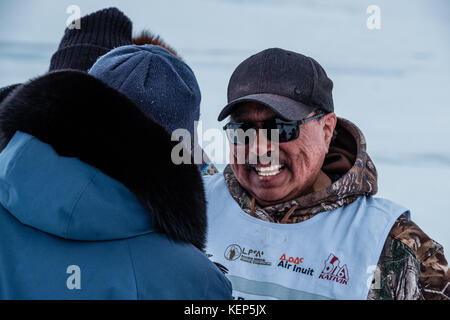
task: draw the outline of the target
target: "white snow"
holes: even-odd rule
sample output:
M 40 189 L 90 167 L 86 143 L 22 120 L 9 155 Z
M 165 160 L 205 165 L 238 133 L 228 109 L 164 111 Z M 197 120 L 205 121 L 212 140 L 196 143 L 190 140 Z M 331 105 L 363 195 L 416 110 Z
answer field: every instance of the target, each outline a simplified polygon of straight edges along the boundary
M 223 124 L 216 121 L 219 111 L 226 103 L 226 89 L 229 78 L 235 67 L 248 56 L 269 47 L 280 47 L 310 55 L 321 63 L 334 83 L 334 101 L 337 115 L 348 119 L 357 124 L 366 137 L 368 150 L 379 172 L 379 196 L 388 198 L 410 208 L 413 220 L 427 233 L 446 248 L 450 247 L 450 215 L 447 200 L 450 189 L 450 113 L 449 109 L 450 93 L 450 35 L 450 2 L 446 0 L 427 1 L 385 0 L 342 0 L 338 1 L 312 0 L 272 0 L 108 1 L 79 1 L 23 0 L 21 1 L 0 1 L 0 86 L 25 81 L 46 71 L 52 54 L 61 38 L 68 15 L 65 9 L 72 4 L 80 5 L 82 15 L 110 6 L 117 6 L 133 20 L 135 32 L 147 28 L 159 34 L 174 47 L 195 72 L 202 90 L 202 112 L 203 128 L 220 128 Z M 366 27 L 367 7 L 373 4 L 381 8 L 381 30 L 370 30 Z

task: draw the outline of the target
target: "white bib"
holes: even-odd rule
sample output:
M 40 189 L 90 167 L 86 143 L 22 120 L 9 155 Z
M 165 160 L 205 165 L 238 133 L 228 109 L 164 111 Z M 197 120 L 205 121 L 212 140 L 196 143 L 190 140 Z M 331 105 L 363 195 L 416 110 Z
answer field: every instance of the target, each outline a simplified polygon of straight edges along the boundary
M 206 253 L 212 261 L 223 264 L 229 271 L 227 276 L 233 285 L 233 295 L 235 299 L 366 299 L 379 257 L 388 234 L 397 218 L 403 214 L 410 215 L 408 210 L 388 200 L 377 198 L 361 196 L 351 204 L 331 211 L 322 212 L 303 222 L 292 224 L 280 224 L 267 222 L 253 217 L 243 211 L 231 196 L 222 174 L 204 177 L 208 208 L 208 235 Z

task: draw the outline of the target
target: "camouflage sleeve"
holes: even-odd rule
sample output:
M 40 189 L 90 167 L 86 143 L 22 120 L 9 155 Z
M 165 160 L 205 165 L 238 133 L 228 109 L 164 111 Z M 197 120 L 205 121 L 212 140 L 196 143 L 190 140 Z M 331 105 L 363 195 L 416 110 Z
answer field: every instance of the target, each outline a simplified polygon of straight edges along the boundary
M 447 262 L 445 258 L 442 246 L 431 239 L 413 222 L 402 216 L 397 220 L 390 233 L 386 241 L 376 269 L 371 288 L 369 292 L 368 299 L 384 299 L 407 300 L 428 299 L 432 300 L 449 299 L 450 291 L 449 285 L 450 279 L 450 275 Z

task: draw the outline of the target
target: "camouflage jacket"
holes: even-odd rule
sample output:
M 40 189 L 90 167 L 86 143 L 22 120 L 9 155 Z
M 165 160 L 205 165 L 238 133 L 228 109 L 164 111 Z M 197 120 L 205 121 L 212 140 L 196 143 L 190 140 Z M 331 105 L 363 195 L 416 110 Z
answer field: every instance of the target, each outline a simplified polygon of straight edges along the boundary
M 366 145 L 364 136 L 354 124 L 347 120 L 338 118 L 335 134 L 322 168 L 323 173 L 330 178 L 328 184 L 323 187 L 308 194 L 287 202 L 263 208 L 259 206 L 239 184 L 229 166 L 225 167 L 224 174 L 227 185 L 232 196 L 244 211 L 260 219 L 275 223 L 298 223 L 304 221 L 321 212 L 334 209 L 349 204 L 362 195 L 370 196 L 377 193 L 377 171 L 372 161 L 366 152 Z M 442 246 L 428 237 L 417 225 L 405 216 L 401 216 L 396 222 L 388 235 L 378 262 L 372 284 L 367 299 L 371 300 L 388 299 L 396 300 L 439 299 L 449 299 L 450 293 L 450 274 Z

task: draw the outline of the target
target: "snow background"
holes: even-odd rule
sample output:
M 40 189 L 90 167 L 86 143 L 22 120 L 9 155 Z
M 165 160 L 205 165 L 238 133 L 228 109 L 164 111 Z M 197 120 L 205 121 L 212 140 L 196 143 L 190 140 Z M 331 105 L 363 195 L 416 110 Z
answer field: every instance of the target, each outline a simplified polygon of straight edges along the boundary
M 450 98 L 450 2 L 446 0 L 423 1 L 419 0 L 342 0 L 338 1 L 312 0 L 248 0 L 130 1 L 46 0 L 0 0 L 0 86 L 26 81 L 45 72 L 61 38 L 69 15 L 66 10 L 69 5 L 79 5 L 82 15 L 110 6 L 117 6 L 133 21 L 135 33 L 145 28 L 160 35 L 177 51 L 196 73 L 202 92 L 201 118 L 204 131 L 209 128 L 221 128 L 223 124 L 216 121 L 217 115 L 226 102 L 226 90 L 229 77 L 237 65 L 248 56 L 270 47 L 279 47 L 312 56 L 323 66 L 334 83 L 334 100 L 336 114 L 357 124 L 366 137 L 368 150 L 379 172 L 379 191 L 377 196 L 390 199 L 411 209 L 412 218 L 427 234 L 446 248 L 450 247 L 448 198 L 450 198 L 450 113 L 448 109 Z M 373 4 L 381 8 L 381 30 L 369 30 L 366 25 L 368 6 Z

